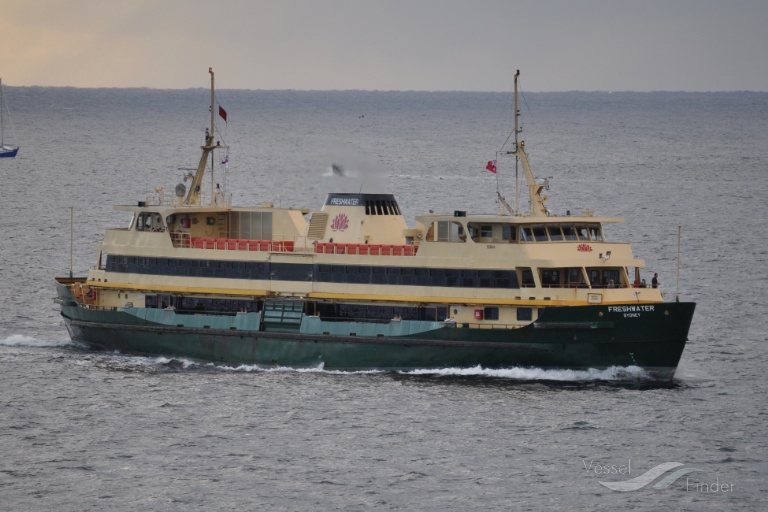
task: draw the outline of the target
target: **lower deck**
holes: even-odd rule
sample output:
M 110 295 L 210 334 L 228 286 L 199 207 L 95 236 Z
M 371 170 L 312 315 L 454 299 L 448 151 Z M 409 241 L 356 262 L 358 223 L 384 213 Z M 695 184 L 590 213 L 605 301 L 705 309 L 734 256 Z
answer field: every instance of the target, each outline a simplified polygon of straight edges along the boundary
M 372 369 L 394 370 L 481 366 L 485 368 L 534 367 L 543 368 L 578 369 L 637 366 L 670 379 L 682 355 L 695 305 L 688 303 L 665 303 L 653 305 L 551 307 L 538 309 L 536 318 L 521 326 L 429 318 L 429 307 L 394 310 L 359 309 L 360 305 L 322 303 L 295 299 L 266 299 L 249 304 L 208 302 L 201 306 L 216 309 L 176 310 L 173 304 L 162 307 L 123 307 L 101 308 L 79 303 L 70 291 L 75 283 L 60 279 L 57 286 L 58 302 L 71 337 L 96 347 L 129 352 L 183 357 L 236 364 L 252 364 L 297 367 L 319 367 L 349 370 Z M 378 311 L 379 317 L 365 315 Z

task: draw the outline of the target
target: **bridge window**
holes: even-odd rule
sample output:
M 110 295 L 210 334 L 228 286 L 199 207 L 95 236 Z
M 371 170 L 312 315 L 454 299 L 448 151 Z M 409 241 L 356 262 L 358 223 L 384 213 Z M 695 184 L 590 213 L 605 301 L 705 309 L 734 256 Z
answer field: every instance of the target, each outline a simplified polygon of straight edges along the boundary
M 577 234 L 579 240 L 584 241 L 589 241 L 590 239 L 589 232 L 587 228 L 588 227 L 581 225 L 583 226 L 575 226 L 575 230 Z
M 137 231 L 162 231 L 164 227 L 162 220 L 162 216 L 158 213 L 146 212 L 141 212 L 138 216 L 136 226 Z
M 563 235 L 561 229 L 559 225 L 552 225 L 547 228 L 549 235 L 551 241 L 559 241 L 563 240 Z
M 511 242 L 515 242 L 517 238 L 517 230 L 515 225 L 509 224 L 503 224 L 502 232 L 502 236 L 503 240 Z
M 436 223 L 437 225 L 437 242 L 464 242 L 466 239 L 465 231 L 461 223 L 450 221 L 440 221 Z
M 590 225 L 589 228 L 590 233 L 593 241 L 603 241 L 603 237 L 600 225 Z
M 562 230 L 563 234 L 565 240 L 577 240 L 577 235 L 574 226 L 562 226 Z

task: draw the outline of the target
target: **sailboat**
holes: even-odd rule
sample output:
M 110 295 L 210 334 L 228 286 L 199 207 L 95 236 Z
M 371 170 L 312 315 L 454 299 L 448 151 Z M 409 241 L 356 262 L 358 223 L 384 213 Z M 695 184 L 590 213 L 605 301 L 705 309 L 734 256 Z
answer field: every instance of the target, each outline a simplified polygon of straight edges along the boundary
M 7 157 L 11 158 L 17 155 L 19 148 L 18 146 L 8 145 L 5 142 L 5 115 L 7 115 L 11 130 L 13 133 L 13 127 L 10 115 L 10 111 L 8 110 L 2 85 L 2 80 L 0 77 L 0 158 Z

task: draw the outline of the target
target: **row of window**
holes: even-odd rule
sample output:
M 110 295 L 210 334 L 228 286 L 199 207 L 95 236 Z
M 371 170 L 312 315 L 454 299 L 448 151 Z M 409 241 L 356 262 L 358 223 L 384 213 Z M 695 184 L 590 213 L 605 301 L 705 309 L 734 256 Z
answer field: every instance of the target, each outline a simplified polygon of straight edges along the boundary
M 515 269 L 463 269 L 416 267 L 310 264 L 160 258 L 108 255 L 106 269 L 111 272 L 188 277 L 258 280 L 309 281 L 321 283 L 403 285 L 505 289 L 514 289 L 535 287 L 534 275 L 530 268 L 520 268 L 521 282 Z M 617 268 L 587 268 L 587 283 L 580 267 L 541 269 L 541 286 L 546 288 L 557 287 L 621 287 L 621 271 Z
M 310 264 L 183 259 L 177 258 L 160 258 L 108 255 L 106 269 L 111 272 L 192 277 L 261 280 L 307 281 L 333 283 L 409 285 L 448 287 L 464 287 L 518 289 L 519 285 L 516 270 L 429 268 Z
M 451 316 L 449 305 L 422 307 L 404 306 L 367 305 L 344 303 L 328 303 L 306 302 L 300 306 L 304 314 L 320 316 L 325 321 L 387 322 L 395 318 L 406 320 L 442 321 Z M 145 298 L 145 308 L 172 308 L 179 314 L 191 314 L 200 313 L 224 315 L 233 315 L 239 312 L 257 312 L 262 311 L 271 304 L 260 300 L 181 296 L 168 294 L 148 294 Z M 483 316 L 484 320 L 499 320 L 499 307 L 483 307 Z M 532 308 L 517 308 L 517 321 L 532 321 Z
M 509 223 L 491 223 L 487 224 L 470 221 L 467 225 L 468 236 L 474 241 L 502 243 L 517 242 L 519 229 L 519 242 L 553 242 L 566 241 L 603 242 L 604 238 L 600 224 L 577 225 L 573 224 L 527 225 L 520 225 Z M 464 227 L 459 221 L 437 221 L 428 229 L 427 240 L 442 242 L 464 242 L 467 238 Z M 435 238 L 435 224 L 437 237 Z
M 526 242 L 569 241 L 583 241 L 602 242 L 603 238 L 601 230 L 599 225 L 578 226 L 572 225 L 549 225 L 547 226 L 541 226 L 521 227 L 520 231 L 521 241 Z

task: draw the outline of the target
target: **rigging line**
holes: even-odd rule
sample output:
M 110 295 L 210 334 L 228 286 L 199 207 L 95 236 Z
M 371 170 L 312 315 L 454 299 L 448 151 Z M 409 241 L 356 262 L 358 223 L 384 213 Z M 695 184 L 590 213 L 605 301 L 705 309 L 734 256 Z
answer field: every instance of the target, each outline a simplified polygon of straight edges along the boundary
M 502 145 L 499 151 L 499 153 L 503 153 L 504 147 L 506 146 L 514 132 L 514 127 Z
M 522 80 L 519 79 L 519 86 L 520 94 L 523 98 L 523 102 L 525 103 L 526 108 L 528 117 L 531 119 L 531 124 L 535 125 L 532 112 L 527 102 L 527 99 L 522 88 Z
M 512 107 L 513 112 L 512 121 L 512 128 L 509 133 L 508 137 L 506 138 L 499 151 L 499 153 L 503 153 L 504 147 L 506 147 L 510 139 L 514 133 L 514 118 L 516 114 L 516 112 L 514 112 L 514 104 Z M 509 98 L 513 93 L 510 91 L 507 96 L 507 103 L 509 102 Z

